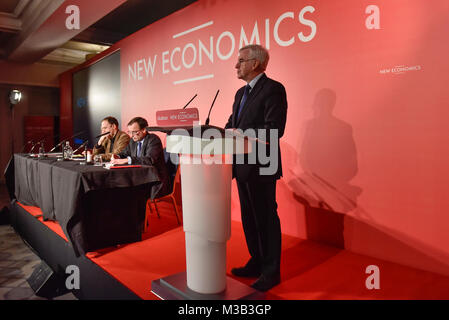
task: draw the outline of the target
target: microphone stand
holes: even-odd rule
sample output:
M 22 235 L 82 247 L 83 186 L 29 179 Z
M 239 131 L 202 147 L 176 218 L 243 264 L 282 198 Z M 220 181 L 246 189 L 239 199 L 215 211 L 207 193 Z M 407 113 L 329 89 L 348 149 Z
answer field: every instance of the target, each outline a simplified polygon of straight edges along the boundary
M 11 131 L 11 157 L 14 158 L 14 133 L 15 132 Z M 13 103 L 10 103 L 11 116 L 12 122 L 12 126 L 14 129 L 15 122 L 14 124 L 15 120 L 14 111 L 14 107 Z
M 43 139 L 34 143 L 33 144 L 31 149 L 29 153 L 32 154 L 34 149 L 37 145 L 39 145 L 43 146 L 43 144 L 45 141 L 45 139 Z
M 63 144 L 67 141 L 69 140 L 67 139 L 65 139 L 63 140 L 52 148 L 49 152 L 50 153 L 52 152 L 57 148 Z
M 35 142 L 31 142 L 32 146 L 32 148 L 31 148 L 29 153 L 32 154 L 35 147 L 35 146 L 39 144 L 39 142 L 33 143 Z
M 67 138 L 63 140 L 52 148 L 49 152 L 50 153 L 52 152 L 57 148 L 67 141 L 84 133 L 84 131 L 81 131 L 69 138 Z
M 197 94 L 196 94 L 192 97 L 194 98 L 190 98 L 192 99 L 181 109 L 184 109 L 196 98 Z
M 74 154 L 82 148 L 87 146 L 87 144 L 89 141 L 87 140 L 81 144 L 74 152 L 73 150 L 73 154 Z
M 32 140 L 28 141 L 23 145 L 23 146 L 21 150 L 21 153 L 24 153 L 25 149 L 28 144 L 32 144 L 34 147 L 34 141 Z
M 210 118 L 210 114 L 215 102 L 217 97 L 219 93 L 219 90 L 217 90 L 217 92 L 211 106 L 209 110 L 208 116 L 205 122 L 206 127 L 208 125 L 209 125 Z

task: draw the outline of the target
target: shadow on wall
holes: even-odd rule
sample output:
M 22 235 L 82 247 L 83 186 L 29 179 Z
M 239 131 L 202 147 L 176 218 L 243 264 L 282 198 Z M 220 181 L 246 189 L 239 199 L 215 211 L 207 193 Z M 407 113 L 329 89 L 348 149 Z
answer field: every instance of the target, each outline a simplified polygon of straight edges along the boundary
M 430 247 L 418 239 L 413 238 L 396 230 L 391 230 L 376 223 L 374 218 L 356 203 L 363 190 L 359 187 L 353 185 L 349 182 L 358 174 L 357 153 L 351 125 L 333 116 L 333 110 L 336 104 L 336 93 L 329 89 L 322 89 L 316 94 L 313 106 L 313 118 L 306 123 L 302 143 L 295 151 L 287 144 L 282 145 L 282 151 L 289 155 L 283 159 L 290 159 L 292 165 L 286 167 L 291 169 L 285 175 L 287 179 L 281 181 L 292 193 L 292 198 L 304 207 L 306 235 L 308 239 L 332 246 L 418 268 L 449 275 L 448 266 L 445 261 L 449 261 L 449 256 L 445 253 Z M 351 211 L 353 216 L 345 215 Z
M 293 198 L 305 207 L 306 230 L 308 239 L 318 241 L 344 249 L 344 238 L 343 234 L 344 220 L 344 213 L 357 208 L 357 198 L 362 192 L 361 188 L 349 184 L 350 180 L 354 178 L 358 171 L 357 158 L 357 153 L 351 126 L 333 115 L 333 111 L 336 104 L 336 95 L 334 91 L 329 89 L 321 89 L 316 95 L 312 106 L 313 112 L 313 118 L 306 123 L 302 145 L 298 146 L 299 155 L 296 159 L 297 162 L 289 172 L 292 178 L 288 183 L 289 188 L 293 191 Z M 304 170 L 300 173 L 294 171 L 298 167 Z

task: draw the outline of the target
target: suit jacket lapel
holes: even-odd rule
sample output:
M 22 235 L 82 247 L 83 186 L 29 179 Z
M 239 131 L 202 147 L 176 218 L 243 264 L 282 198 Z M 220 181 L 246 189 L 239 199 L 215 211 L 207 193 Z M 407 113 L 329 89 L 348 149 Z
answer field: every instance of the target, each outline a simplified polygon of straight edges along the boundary
M 233 122 L 232 120 L 233 127 L 236 127 L 237 123 L 238 110 L 239 108 L 240 102 L 242 98 L 244 91 L 244 87 L 243 87 L 241 88 L 240 88 L 238 93 L 237 96 L 236 100 L 233 107 Z
M 133 141 L 133 143 L 131 145 L 132 151 L 131 149 L 132 155 L 132 156 L 137 157 L 137 146 L 138 142 Z
M 244 105 L 240 115 L 237 120 L 236 122 L 236 126 L 240 123 L 242 118 L 244 118 L 244 117 L 248 110 L 251 103 L 261 90 L 266 79 L 267 78 L 265 74 L 257 81 L 257 82 L 255 86 L 251 91 Z M 235 116 L 237 117 L 237 113 Z M 240 101 L 241 99 L 237 100 Z
M 142 139 L 141 155 L 141 156 L 145 154 L 146 147 L 148 143 L 147 143 L 149 135 L 149 133 L 147 133 L 147 134 L 143 140 Z M 136 153 L 137 151 L 137 145 L 136 147 Z

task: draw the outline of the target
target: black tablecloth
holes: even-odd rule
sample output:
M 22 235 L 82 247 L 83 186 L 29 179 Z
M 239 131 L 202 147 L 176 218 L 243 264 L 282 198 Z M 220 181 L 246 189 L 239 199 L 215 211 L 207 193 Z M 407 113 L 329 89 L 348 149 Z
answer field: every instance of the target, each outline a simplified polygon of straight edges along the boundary
M 71 242 L 77 255 L 87 252 L 122 243 L 127 243 L 141 240 L 141 235 L 144 219 L 147 199 L 152 196 L 152 186 L 160 183 L 154 166 L 143 166 L 136 168 L 107 169 L 90 165 L 82 165 L 77 161 L 58 161 L 54 158 L 35 159 L 21 154 L 15 154 L 5 173 L 9 189 L 14 188 L 15 197 L 21 204 L 41 207 L 45 220 L 54 220 L 58 221 L 66 235 Z M 10 180 L 14 176 L 14 183 Z

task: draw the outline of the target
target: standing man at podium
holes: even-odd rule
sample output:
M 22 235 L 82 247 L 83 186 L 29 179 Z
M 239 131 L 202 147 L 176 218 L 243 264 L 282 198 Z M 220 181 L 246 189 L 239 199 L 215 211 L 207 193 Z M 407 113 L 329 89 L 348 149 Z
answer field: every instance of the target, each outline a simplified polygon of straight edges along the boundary
M 235 66 L 238 78 L 246 82 L 245 86 L 239 89 L 236 94 L 231 115 L 225 127 L 244 130 L 251 129 L 267 129 L 266 136 L 270 136 L 269 130 L 278 130 L 278 141 L 268 141 L 277 144 L 278 155 L 270 155 L 271 161 L 277 161 L 277 171 L 271 175 L 264 175 L 260 173 L 261 166 L 258 162 L 254 164 L 233 164 L 233 175 L 236 179 L 238 188 L 241 210 L 242 223 L 244 230 L 247 246 L 251 257 L 244 267 L 233 268 L 231 272 L 236 276 L 258 278 L 251 286 L 260 291 L 267 291 L 280 282 L 281 232 L 276 200 L 276 182 L 282 175 L 279 142 L 279 138 L 283 135 L 286 123 L 287 107 L 286 91 L 282 84 L 267 77 L 265 73 L 269 58 L 268 50 L 259 45 L 248 45 L 239 49 L 238 60 Z

